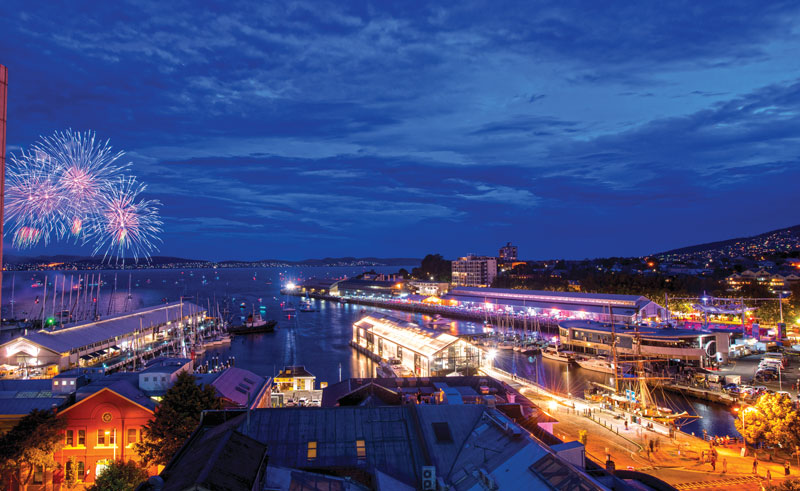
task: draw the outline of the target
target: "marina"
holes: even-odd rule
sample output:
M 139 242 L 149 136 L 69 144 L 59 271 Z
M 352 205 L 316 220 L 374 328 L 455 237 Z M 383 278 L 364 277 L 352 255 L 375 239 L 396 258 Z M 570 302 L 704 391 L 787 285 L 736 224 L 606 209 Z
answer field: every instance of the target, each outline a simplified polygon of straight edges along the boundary
M 361 303 L 315 298 L 313 294 L 307 300 L 315 310 L 308 312 L 297 309 L 290 316 L 283 312 L 287 298 L 280 292 L 280 284 L 308 277 L 337 277 L 357 275 L 361 270 L 350 268 L 310 268 L 291 270 L 266 267 L 254 275 L 252 270 L 134 271 L 130 273 L 131 293 L 130 306 L 179 297 L 189 293 L 213 305 L 213 299 L 229 298 L 233 308 L 232 325 L 245 325 L 249 316 L 276 321 L 272 332 L 235 335 L 230 342 L 219 340 L 204 343 L 203 353 L 195 353 L 200 360 L 235 358 L 238 366 L 266 376 L 274 376 L 283 366 L 304 365 L 322 381 L 332 383 L 352 377 L 374 377 L 381 365 L 370 356 L 351 347 L 354 324 L 368 314 L 390 315 L 448 335 L 479 339 L 485 335 L 484 316 L 475 316 L 473 321 L 409 310 L 387 309 Z M 530 341 L 503 341 L 491 343 L 486 340 L 483 347 L 488 350 L 494 348 L 494 366 L 533 380 L 560 393 L 582 395 L 594 382 L 609 385 L 609 374 L 558 360 L 565 358 L 545 349 L 539 354 L 540 345 Z M 715 397 L 680 389 L 670 394 L 677 411 L 690 410 L 705 417 L 689 423 L 684 429 L 689 432 L 706 430 L 709 434 L 734 435 L 733 416 L 723 399 L 704 401 L 700 397 Z M 15 291 L 18 308 L 33 309 L 36 291 L 43 287 L 22 286 L 17 282 Z M 513 331 L 513 323 L 504 324 L 503 332 L 534 332 L 532 323 L 520 318 L 520 330 Z M 552 341 L 558 331 L 543 323 L 538 325 L 542 338 Z M 100 291 L 101 298 L 112 292 L 113 285 L 104 285 Z M 63 273 L 49 272 L 48 283 L 53 283 L 55 277 L 63 277 Z M 39 281 L 45 280 L 43 273 L 28 273 Z M 696 393 L 697 399 L 688 400 L 684 395 Z M 578 353 L 567 353 L 566 359 L 575 359 Z M 10 288 L 10 278 L 6 276 L 6 289 Z M 403 375 L 411 374 L 413 370 L 404 369 Z M 114 302 L 120 308 L 125 302 Z

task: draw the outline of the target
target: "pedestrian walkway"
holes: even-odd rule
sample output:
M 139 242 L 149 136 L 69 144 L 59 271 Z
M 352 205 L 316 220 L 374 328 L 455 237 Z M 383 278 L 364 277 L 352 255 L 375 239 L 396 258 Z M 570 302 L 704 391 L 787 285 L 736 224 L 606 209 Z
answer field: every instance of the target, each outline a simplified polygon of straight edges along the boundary
M 559 422 L 553 425 L 553 435 L 564 441 L 577 441 L 582 430 L 587 431 L 586 456 L 603 466 L 609 455 L 618 469 L 645 471 L 678 488 L 679 485 L 701 486 L 699 483 L 718 483 L 716 487 L 738 486 L 737 489 L 759 489 L 768 468 L 777 483 L 784 475 L 783 461 L 772 463 L 758 460 L 757 474 L 753 472 L 753 455 L 740 456 L 741 447 L 733 446 L 712 446 L 702 439 L 676 430 L 673 439 L 632 422 L 625 426 L 623 414 L 601 409 L 599 405 L 580 399 L 571 399 L 552 393 L 530 381 L 490 368 L 481 369 L 488 375 L 516 388 L 524 396 Z M 703 487 L 715 487 L 709 484 L 703 484 L 701 487 L 680 488 L 680 489 L 700 489 Z M 710 455 L 716 455 L 715 466 L 710 463 Z M 793 474 L 797 474 L 797 467 L 792 468 Z
M 715 480 L 703 481 L 699 481 L 684 483 L 673 484 L 673 487 L 679 490 L 690 489 L 699 489 L 716 488 L 732 486 L 738 486 L 748 484 L 757 484 L 763 481 L 761 477 L 752 475 L 748 476 L 738 476 Z

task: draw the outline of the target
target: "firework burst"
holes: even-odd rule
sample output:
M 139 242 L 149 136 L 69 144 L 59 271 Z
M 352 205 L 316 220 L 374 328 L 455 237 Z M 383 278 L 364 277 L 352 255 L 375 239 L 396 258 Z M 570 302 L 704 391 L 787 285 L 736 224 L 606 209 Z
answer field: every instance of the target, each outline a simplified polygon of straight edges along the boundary
M 155 250 L 162 224 L 158 215 L 159 202 L 140 198 L 145 186 L 124 173 L 131 164 L 117 164 L 124 152 L 114 152 L 108 141 L 97 140 L 93 132 L 80 133 L 67 130 L 41 139 L 31 146 L 31 150 L 10 157 L 7 169 L 5 201 L 7 232 L 16 247 L 26 248 L 70 237 L 94 244 L 94 255 L 103 250 L 105 259 L 124 263 L 126 256 L 134 259 L 147 258 Z
M 130 164 L 119 165 L 115 163 L 125 154 L 121 151 L 114 152 L 108 141 L 97 140 L 94 132 L 89 131 L 81 133 L 68 130 L 41 139 L 34 147 L 36 151 L 48 156 L 50 164 L 50 172 L 60 187 L 60 191 L 66 200 L 63 216 L 67 222 L 64 227 L 77 238 L 83 230 L 83 225 L 89 216 L 99 211 L 100 199 Z
M 64 217 L 66 198 L 52 172 L 52 164 L 47 155 L 35 150 L 34 152 L 21 152 L 19 156 L 11 155 L 6 174 L 5 217 L 9 223 L 7 233 L 12 236 L 12 240 L 15 246 L 23 248 L 35 246 L 40 240 L 46 245 L 52 240 L 60 238 L 65 234 Z
M 99 198 L 100 204 L 98 213 L 93 217 L 90 229 L 90 237 L 95 243 L 94 255 L 102 251 L 105 258 L 116 258 L 117 262 L 124 262 L 126 256 L 132 256 L 137 262 L 139 257 L 148 258 L 156 248 L 155 243 L 160 241 L 159 236 L 162 224 L 157 209 L 160 203 L 154 200 L 145 200 L 140 197 L 146 186 L 137 182 L 133 176 L 121 179 Z

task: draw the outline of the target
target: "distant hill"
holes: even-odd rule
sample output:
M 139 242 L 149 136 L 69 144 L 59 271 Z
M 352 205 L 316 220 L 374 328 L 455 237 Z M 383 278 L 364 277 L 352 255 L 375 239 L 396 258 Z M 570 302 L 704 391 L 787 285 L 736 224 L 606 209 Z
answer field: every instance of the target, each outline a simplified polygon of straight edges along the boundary
M 655 254 L 655 256 L 684 255 L 691 255 L 701 253 L 711 253 L 716 252 L 730 256 L 735 255 L 747 256 L 757 254 L 784 252 L 800 249 L 800 224 L 791 227 L 771 231 L 754 236 L 737 238 L 689 246 Z
M 297 261 L 278 259 L 267 259 L 255 261 L 227 260 L 217 262 L 213 261 L 165 256 L 152 256 L 149 261 L 150 266 L 156 267 L 170 265 L 200 264 L 232 266 L 237 265 L 245 266 L 270 264 L 277 265 L 318 266 L 353 265 L 378 266 L 397 266 L 418 264 L 422 261 L 418 258 L 386 258 L 366 257 L 362 258 L 352 257 L 313 259 L 308 259 Z M 73 255 L 57 255 L 49 256 L 41 255 L 35 256 L 5 255 L 3 261 L 6 266 L 25 264 L 38 264 L 63 263 L 75 265 L 99 265 L 103 263 L 103 256 L 89 257 Z M 134 262 L 129 259 L 126 264 Z M 140 259 L 139 264 L 143 263 Z

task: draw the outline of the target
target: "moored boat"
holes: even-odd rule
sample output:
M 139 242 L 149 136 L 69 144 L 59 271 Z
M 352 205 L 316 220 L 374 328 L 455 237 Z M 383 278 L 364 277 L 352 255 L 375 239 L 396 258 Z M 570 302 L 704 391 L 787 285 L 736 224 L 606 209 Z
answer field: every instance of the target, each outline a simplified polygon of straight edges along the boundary
M 570 363 L 574 360 L 574 353 L 571 351 L 559 351 L 556 347 L 550 346 L 541 352 L 543 358 L 561 362 Z

